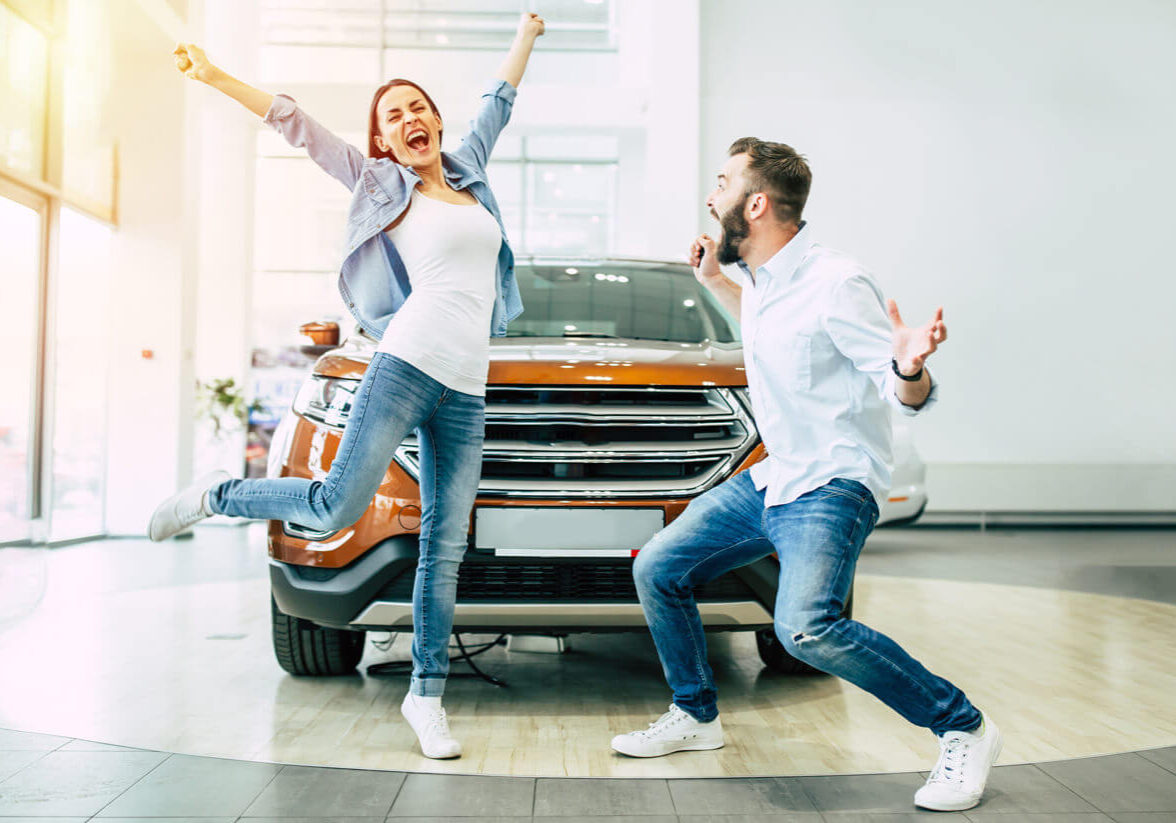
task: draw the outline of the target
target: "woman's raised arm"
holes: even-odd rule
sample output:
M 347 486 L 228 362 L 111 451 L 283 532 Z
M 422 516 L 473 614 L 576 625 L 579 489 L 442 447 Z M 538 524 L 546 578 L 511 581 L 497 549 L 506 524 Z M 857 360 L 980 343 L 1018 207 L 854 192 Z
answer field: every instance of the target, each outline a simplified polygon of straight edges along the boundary
M 174 52 L 176 66 L 186 77 L 203 82 L 227 95 L 264 120 L 295 147 L 305 147 L 310 158 L 324 170 L 350 189 L 354 188 L 362 172 L 364 157 L 362 152 L 334 134 L 301 110 L 292 99 L 284 95 L 273 95 L 253 87 L 233 77 L 209 61 L 203 50 L 193 44 L 178 44 Z
M 202 48 L 192 44 L 178 44 L 173 52 L 176 66 L 186 77 L 205 83 L 230 97 L 258 116 L 264 118 L 270 109 L 274 96 L 251 86 L 233 77 L 210 62 Z
M 545 20 L 535 13 L 523 13 L 516 35 L 510 50 L 500 67 L 497 78 L 506 81 L 516 89 L 520 83 L 529 59 L 535 40 L 545 32 Z

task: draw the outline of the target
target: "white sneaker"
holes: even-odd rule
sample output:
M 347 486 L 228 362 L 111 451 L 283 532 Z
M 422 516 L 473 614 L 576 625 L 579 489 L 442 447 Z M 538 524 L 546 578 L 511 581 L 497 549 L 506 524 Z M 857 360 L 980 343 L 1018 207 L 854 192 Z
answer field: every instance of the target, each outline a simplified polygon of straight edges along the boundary
M 409 692 L 402 703 L 400 711 L 417 736 L 422 752 L 426 757 L 434 759 L 447 759 L 460 757 L 462 753 L 461 744 L 451 736 L 446 714 L 438 698 L 421 698 Z
M 723 747 L 724 743 L 721 721 L 718 717 L 707 723 L 700 722 L 674 704 L 670 704 L 668 711 L 645 730 L 618 735 L 611 741 L 611 748 L 623 754 L 634 757 L 657 757 L 678 751 L 711 750 Z
M 984 715 L 979 734 L 959 731 L 948 732 L 940 737 L 940 756 L 925 785 L 916 792 L 914 802 L 917 807 L 937 811 L 961 811 L 973 808 L 980 802 L 991 768 L 1000 754 L 1002 743 L 1001 731 Z
M 148 536 L 152 541 L 159 542 L 186 530 L 198 522 L 211 516 L 212 512 L 204 507 L 204 494 L 219 484 L 231 479 L 231 475 L 224 471 L 214 471 L 196 480 L 192 484 L 163 501 L 153 513 L 148 528 Z

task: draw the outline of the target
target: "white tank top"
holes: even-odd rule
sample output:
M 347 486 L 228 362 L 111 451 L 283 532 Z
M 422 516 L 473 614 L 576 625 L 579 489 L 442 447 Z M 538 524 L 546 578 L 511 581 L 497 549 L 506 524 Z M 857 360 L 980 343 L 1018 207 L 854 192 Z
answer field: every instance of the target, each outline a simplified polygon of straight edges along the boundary
M 388 234 L 405 265 L 412 291 L 391 319 L 377 349 L 399 357 L 451 389 L 468 394 L 484 396 L 488 370 L 490 325 L 496 290 L 496 261 L 502 240 L 500 229 L 492 214 L 480 204 L 456 205 L 428 198 L 414 189 L 407 214 Z

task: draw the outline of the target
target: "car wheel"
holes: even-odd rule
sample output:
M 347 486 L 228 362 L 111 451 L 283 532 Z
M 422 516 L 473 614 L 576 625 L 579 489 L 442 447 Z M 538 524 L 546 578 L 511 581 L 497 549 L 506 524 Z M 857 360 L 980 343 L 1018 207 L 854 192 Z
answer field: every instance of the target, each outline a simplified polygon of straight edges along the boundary
M 824 673 L 790 655 L 777 636 L 774 628 L 756 631 L 756 643 L 759 656 L 766 667 L 778 673 L 796 675 L 816 675 Z M 843 618 L 852 618 L 854 593 L 852 587 L 842 614 Z
M 353 674 L 363 654 L 366 633 L 362 631 L 341 630 L 321 627 L 307 621 L 282 613 L 271 596 L 272 641 L 278 663 L 286 671 L 294 675 L 317 676 L 329 676 Z

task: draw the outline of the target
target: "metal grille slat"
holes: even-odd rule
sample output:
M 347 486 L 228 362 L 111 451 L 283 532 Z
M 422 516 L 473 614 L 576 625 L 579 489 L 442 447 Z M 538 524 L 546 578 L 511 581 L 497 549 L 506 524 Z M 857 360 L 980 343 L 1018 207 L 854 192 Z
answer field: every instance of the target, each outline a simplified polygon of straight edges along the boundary
M 726 475 L 755 442 L 755 427 L 732 391 L 719 388 L 492 386 L 487 388 L 486 436 L 479 493 L 484 496 L 523 497 L 633 497 L 688 496 L 700 493 Z M 415 477 L 419 477 L 419 443 L 411 436 L 397 452 L 397 461 Z

